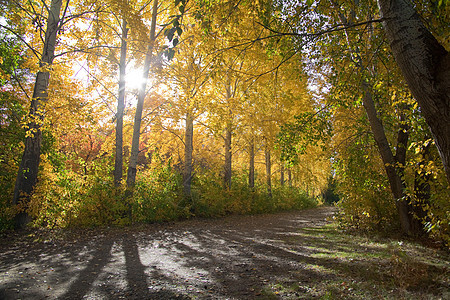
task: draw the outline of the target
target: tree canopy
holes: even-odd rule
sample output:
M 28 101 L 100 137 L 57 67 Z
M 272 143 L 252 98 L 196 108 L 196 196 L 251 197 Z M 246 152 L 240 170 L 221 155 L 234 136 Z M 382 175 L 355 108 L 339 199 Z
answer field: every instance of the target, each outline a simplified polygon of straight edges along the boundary
M 37 226 L 77 226 L 159 221 L 202 216 L 219 216 L 232 213 L 254 213 L 310 207 L 338 197 L 339 221 L 345 227 L 391 231 L 418 236 L 426 235 L 449 241 L 449 94 L 449 7 L 447 1 L 415 1 L 414 7 L 407 1 L 395 0 L 396 6 L 388 6 L 384 0 L 326 0 L 316 1 L 262 0 L 258 1 L 154 0 L 16 1 L 0 2 L 4 14 L 0 20 L 0 106 L 1 115 L 0 228 L 22 227 L 29 222 Z M 402 34 L 402 22 L 408 22 L 409 35 Z M 411 19 L 401 20 L 396 17 L 406 11 Z M 409 39 L 418 31 L 424 34 Z

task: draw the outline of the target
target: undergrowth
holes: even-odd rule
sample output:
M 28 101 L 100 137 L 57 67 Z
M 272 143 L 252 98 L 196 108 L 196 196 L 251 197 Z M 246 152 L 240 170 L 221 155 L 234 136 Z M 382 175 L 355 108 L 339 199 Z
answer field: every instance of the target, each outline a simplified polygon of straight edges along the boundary
M 274 187 L 270 196 L 264 184 L 259 184 L 253 188 L 249 188 L 244 178 L 235 177 L 230 189 L 224 189 L 220 176 L 211 172 L 196 175 L 193 180 L 191 197 L 187 199 L 183 194 L 182 177 L 179 170 L 171 166 L 170 162 L 156 161 L 152 167 L 138 171 L 135 187 L 128 194 L 123 184 L 119 187 L 114 186 L 112 178 L 101 168 L 89 175 L 81 175 L 76 172 L 65 169 L 55 170 L 51 163 L 44 160 L 40 179 L 31 198 L 28 212 L 33 218 L 32 226 L 53 228 L 82 227 L 115 226 L 128 225 L 132 223 L 148 223 L 179 220 L 195 217 L 215 218 L 231 214 L 254 214 L 303 209 L 316 206 L 319 202 L 296 188 L 284 186 Z M 2 229 L 8 229 L 13 215 L 13 212 L 1 223 Z

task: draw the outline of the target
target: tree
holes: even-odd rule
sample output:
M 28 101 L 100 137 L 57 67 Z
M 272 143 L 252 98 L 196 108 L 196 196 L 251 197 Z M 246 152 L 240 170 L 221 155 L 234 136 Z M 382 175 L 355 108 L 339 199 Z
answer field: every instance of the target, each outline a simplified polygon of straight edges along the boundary
M 154 0 L 153 4 L 150 34 L 144 62 L 142 79 L 145 79 L 139 88 L 137 103 L 133 128 L 133 133 L 131 149 L 131 156 L 130 156 L 127 174 L 127 187 L 132 188 L 135 184 L 137 169 L 137 165 L 139 150 L 139 142 L 141 131 L 141 126 L 142 114 L 145 97 L 147 93 L 147 83 L 152 61 L 156 38 L 156 23 L 158 12 L 158 0 Z
M 20 87 L 30 78 L 23 68 L 24 63 L 29 59 L 23 50 L 23 46 L 17 38 L 11 37 L 0 28 L 0 124 L 0 189 L 2 193 L 0 196 L 0 228 L 8 228 L 11 226 L 10 221 L 12 214 L 10 206 L 14 190 L 14 182 L 17 176 L 18 166 L 18 159 L 23 150 L 21 145 L 25 137 L 25 133 L 22 127 L 22 119 L 26 114 L 27 106 Z
M 28 219 L 26 212 L 28 198 L 37 181 L 40 161 L 42 138 L 42 128 L 45 123 L 49 123 L 47 113 L 56 109 L 48 110 L 47 104 L 50 100 L 49 93 L 54 97 L 57 91 L 49 90 L 49 85 L 53 84 L 56 89 L 61 89 L 52 82 L 50 74 L 55 78 L 56 69 L 61 73 L 61 66 L 67 63 L 53 65 L 53 60 L 57 57 L 63 56 L 70 57 L 76 66 L 82 54 L 88 56 L 102 56 L 100 49 L 115 48 L 100 44 L 99 34 L 101 21 L 98 17 L 111 3 L 101 3 L 94 1 L 88 3 L 76 1 L 66 1 L 63 7 L 63 1 L 51 1 L 50 6 L 42 0 L 42 3 L 32 2 L 22 3 L 18 1 L 11 1 L 11 6 L 17 13 L 8 15 L 10 24 L 15 24 L 18 16 L 22 16 L 29 21 L 25 27 L 16 29 L 12 26 L 7 29 L 17 37 L 21 31 L 31 40 L 22 39 L 24 43 L 39 62 L 33 95 L 31 99 L 31 108 L 28 116 L 27 133 L 24 152 L 15 188 L 13 203 L 17 205 L 21 203 L 22 212 L 17 217 L 17 226 L 22 226 Z M 68 98 L 75 99 L 82 91 L 74 91 Z M 79 27 L 80 23 L 86 23 L 92 21 L 93 27 Z M 91 39 L 89 34 L 92 29 L 97 36 Z M 69 75 L 72 69 L 68 68 L 64 72 Z M 87 68 L 83 70 L 92 75 Z M 102 85 L 107 90 L 106 83 Z M 81 54 L 79 58 L 75 54 Z M 43 7 L 38 7 L 41 3 Z M 42 46 L 42 50 L 37 48 Z M 99 78 L 94 78 L 99 82 Z M 45 29 L 45 20 L 47 25 Z M 78 109 L 73 107 L 74 111 Z
M 378 0 L 379 7 L 384 21 L 385 30 L 394 56 L 412 93 L 417 101 L 432 133 L 441 157 L 446 174 L 448 183 L 450 184 L 450 70 L 450 54 L 437 40 L 423 22 L 411 3 L 406 0 Z
M 271 181 L 272 175 L 272 166 L 271 155 L 270 146 L 266 140 L 265 150 L 264 152 L 265 156 L 266 176 L 266 180 L 267 192 L 270 198 L 271 196 L 272 198 L 272 179 Z
M 125 106 L 125 85 L 126 65 L 127 43 L 128 31 L 126 18 L 124 17 L 121 30 L 122 31 L 121 42 L 119 68 L 119 84 L 117 104 L 116 123 L 116 132 L 115 155 L 114 180 L 115 185 L 119 186 L 122 179 L 123 173 L 123 118 Z
M 255 186 L 255 138 L 253 137 L 252 136 L 248 146 L 249 148 L 249 173 L 248 184 L 249 188 L 253 189 Z
M 409 137 L 407 125 L 400 126 L 396 145 L 397 153 L 393 153 L 389 144 L 382 121 L 379 117 L 373 98 L 372 88 L 373 84 L 369 78 L 365 78 L 364 73 L 370 73 L 370 78 L 376 78 L 376 72 L 369 71 L 371 67 L 366 67 L 359 50 L 360 46 L 353 46 L 350 35 L 347 29 L 344 30 L 350 54 L 355 58 L 353 60 L 362 78 L 360 84 L 360 88 L 362 95 L 362 103 L 367 115 L 370 126 L 382 160 L 385 166 L 386 173 L 397 208 L 400 222 L 404 233 L 411 234 L 412 230 L 413 217 L 408 206 L 404 191 L 405 187 L 402 181 L 402 169 L 405 164 L 407 146 Z M 330 2 L 338 12 L 339 20 L 347 27 L 351 26 L 355 23 L 356 12 L 352 10 L 349 12 L 350 19 L 344 16 L 335 2 L 331 1 Z M 377 53 L 369 53 L 376 60 Z M 377 70 L 373 66 L 371 70 Z
M 24 205 L 23 209 L 16 217 L 16 227 L 23 227 L 29 220 L 26 210 L 28 199 L 37 181 L 38 175 L 42 137 L 41 128 L 44 116 L 43 114 L 45 105 L 48 99 L 48 87 L 49 83 L 51 66 L 55 57 L 56 41 L 58 33 L 61 29 L 62 23 L 64 16 L 60 17 L 62 4 L 63 0 L 52 0 L 50 6 L 47 11 L 47 26 L 44 32 L 45 36 L 42 51 L 39 58 L 39 70 L 36 76 L 33 94 L 28 118 L 27 131 L 24 150 L 17 177 L 14 191 L 13 204 L 18 205 L 22 203 Z
M 204 108 L 209 99 L 209 95 L 205 95 L 204 89 L 206 84 L 208 83 L 210 62 L 205 61 L 205 50 L 206 46 L 203 42 L 198 27 L 193 26 L 192 28 L 186 28 L 183 34 L 187 37 L 181 41 L 177 47 L 179 55 L 173 59 L 171 66 L 168 69 L 168 76 L 176 86 L 175 95 L 173 100 L 168 102 L 172 103 L 171 112 L 175 120 L 184 117 L 185 121 L 184 148 L 183 188 L 185 200 L 189 203 L 191 202 L 191 188 L 193 173 L 193 163 L 194 159 L 193 155 L 194 147 L 194 121 L 204 112 Z

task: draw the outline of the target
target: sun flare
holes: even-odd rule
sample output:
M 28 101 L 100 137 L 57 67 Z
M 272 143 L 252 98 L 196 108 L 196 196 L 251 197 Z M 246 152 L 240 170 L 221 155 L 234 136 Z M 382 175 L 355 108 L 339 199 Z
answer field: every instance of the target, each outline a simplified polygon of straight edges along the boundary
M 125 77 L 126 85 L 129 90 L 136 90 L 145 82 L 145 78 L 142 75 L 142 70 L 137 68 L 131 67 L 127 70 Z M 149 82 L 146 83 L 149 84 Z

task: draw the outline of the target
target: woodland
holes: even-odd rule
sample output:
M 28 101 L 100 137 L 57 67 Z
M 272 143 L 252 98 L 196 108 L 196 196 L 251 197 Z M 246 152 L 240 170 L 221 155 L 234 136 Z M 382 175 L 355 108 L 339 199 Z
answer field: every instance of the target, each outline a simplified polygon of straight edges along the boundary
M 238 214 L 254 214 L 303 209 L 333 203 L 338 208 L 335 218 L 341 228 L 433 239 L 447 245 L 450 241 L 450 55 L 450 6 L 447 0 L 305 0 L 13 0 L 0 3 L 0 231 L 23 227 L 58 228 L 116 226 Z

